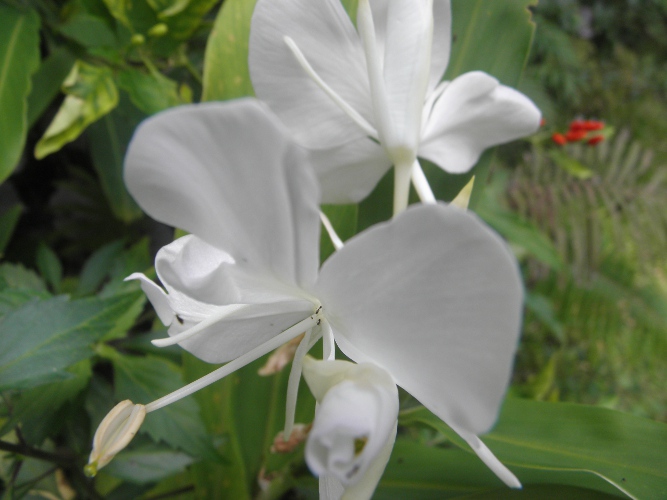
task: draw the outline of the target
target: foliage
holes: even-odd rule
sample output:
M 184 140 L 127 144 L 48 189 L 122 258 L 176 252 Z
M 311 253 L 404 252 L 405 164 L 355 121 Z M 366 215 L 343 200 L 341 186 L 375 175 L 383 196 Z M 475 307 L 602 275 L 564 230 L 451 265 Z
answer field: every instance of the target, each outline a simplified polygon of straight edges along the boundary
M 0 182 L 0 282 L 0 492 L 5 499 L 34 498 L 316 498 L 317 484 L 304 465 L 302 445 L 290 454 L 271 453 L 271 445 L 282 424 L 287 373 L 257 377 L 263 358 L 176 405 L 150 415 L 134 443 L 91 482 L 82 472 L 95 428 L 115 402 L 127 398 L 146 403 L 210 371 L 210 366 L 175 348 L 156 349 L 149 341 L 165 335 L 136 283 L 122 281 L 132 272 L 154 273 L 150 264 L 157 249 L 172 240 L 173 231 L 146 218 L 127 192 L 122 181 L 123 156 L 135 128 L 147 116 L 176 105 L 201 100 L 223 100 L 253 94 L 247 70 L 247 40 L 253 0 L 190 0 L 25 0 L 0 4 Z M 508 85 L 518 85 L 533 36 L 529 6 L 539 24 L 522 88 L 544 107 L 550 124 L 562 125 L 578 114 L 600 117 L 623 131 L 594 148 L 578 145 L 556 148 L 545 131 L 523 146 L 503 149 L 487 184 L 493 153 L 486 153 L 475 169 L 474 210 L 507 239 L 521 261 L 528 291 L 526 323 L 513 386 L 496 428 L 483 439 L 526 483 L 524 492 L 508 492 L 444 424 L 407 397 L 403 398 L 400 435 L 376 498 L 664 498 L 667 486 L 664 464 L 665 425 L 641 417 L 667 420 L 667 401 L 659 382 L 667 379 L 667 285 L 664 252 L 666 233 L 662 138 L 667 107 L 664 64 L 667 44 L 664 2 L 637 0 L 616 4 L 594 0 L 529 1 L 454 0 L 454 50 L 447 78 L 472 69 L 486 70 Z M 377 210 L 391 194 L 391 179 L 387 177 L 361 205 L 323 208 L 344 240 L 388 215 Z M 450 200 L 469 179 L 425 168 L 439 199 Z M 312 422 L 315 401 L 302 383 L 296 421 Z M 559 401 L 589 403 L 626 410 L 636 415 Z M 322 260 L 335 249 L 323 236 Z M 354 18 L 355 0 L 342 2 Z

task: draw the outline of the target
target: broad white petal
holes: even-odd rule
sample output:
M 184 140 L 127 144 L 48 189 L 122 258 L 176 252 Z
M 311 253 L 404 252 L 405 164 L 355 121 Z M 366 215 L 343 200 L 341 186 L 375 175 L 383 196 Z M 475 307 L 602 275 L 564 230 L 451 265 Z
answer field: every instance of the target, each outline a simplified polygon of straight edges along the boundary
M 432 0 L 389 0 L 386 14 L 387 20 L 384 60 L 384 77 L 390 114 L 396 133 L 412 150 L 416 150 L 420 134 L 421 116 L 430 77 L 433 28 L 433 11 L 431 7 Z
M 364 137 L 330 149 L 309 151 L 309 157 L 320 182 L 322 193 L 322 203 L 357 203 L 368 196 L 391 166 L 391 162 L 381 146 L 369 139 Z
M 520 329 L 523 293 L 520 273 L 516 261 L 504 242 L 474 215 L 442 205 L 414 206 L 390 222 L 375 226 L 351 239 L 323 265 L 315 290 L 341 350 L 352 359 L 359 362 L 372 362 L 389 371 L 397 382 L 443 420 L 454 427 L 476 434 L 486 432 L 494 423 L 509 380 Z
M 372 111 L 363 50 L 357 32 L 339 0 L 258 0 L 253 14 L 249 44 L 249 69 L 256 95 L 267 103 L 292 132 L 299 143 L 310 148 L 332 147 L 365 134 L 306 73 L 284 41 L 284 37 L 290 37 L 320 78 L 368 122 L 372 123 Z
M 334 475 L 347 490 L 356 484 L 357 495 L 348 498 L 363 499 L 370 498 L 388 460 L 395 439 L 398 409 L 398 392 L 391 376 L 376 365 L 366 363 L 358 365 L 345 361 L 315 361 L 311 358 L 305 358 L 303 375 L 319 403 L 306 446 L 306 461 L 315 475 Z
M 145 211 L 159 221 L 184 229 L 229 254 L 234 261 L 259 274 L 272 275 L 278 280 L 293 284 L 308 285 L 316 276 L 318 263 L 319 219 L 319 187 L 312 171 L 305 163 L 305 153 L 288 139 L 278 121 L 255 99 L 244 99 L 225 103 L 210 103 L 173 108 L 144 121 L 131 141 L 125 163 L 125 180 L 130 192 Z
M 482 72 L 470 72 L 458 77 L 449 84 L 434 105 L 422 134 L 419 156 L 428 159 L 449 173 L 464 173 L 472 168 L 486 148 L 514 140 L 534 133 L 539 127 L 541 113 L 531 100 L 516 90 L 502 85 L 494 77 Z

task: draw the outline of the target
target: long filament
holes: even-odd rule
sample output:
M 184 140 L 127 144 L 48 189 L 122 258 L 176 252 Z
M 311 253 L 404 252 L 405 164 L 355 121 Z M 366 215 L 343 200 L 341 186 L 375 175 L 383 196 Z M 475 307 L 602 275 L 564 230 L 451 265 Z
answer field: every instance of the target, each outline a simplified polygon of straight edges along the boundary
M 193 382 L 177 390 L 146 405 L 146 413 L 154 411 L 177 401 L 221 379 L 282 345 L 315 326 L 320 319 L 315 313 L 264 343 L 223 366 Z

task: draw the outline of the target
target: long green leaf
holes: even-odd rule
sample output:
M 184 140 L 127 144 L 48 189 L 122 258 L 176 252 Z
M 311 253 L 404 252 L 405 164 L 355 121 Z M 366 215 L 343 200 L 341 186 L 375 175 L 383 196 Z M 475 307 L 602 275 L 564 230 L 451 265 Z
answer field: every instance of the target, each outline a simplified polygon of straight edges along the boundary
M 31 76 L 39 67 L 39 17 L 32 9 L 24 13 L 6 5 L 0 5 L 0 110 L 0 170 L 0 182 L 7 178 L 16 166 L 22 154 L 28 130 L 27 113 L 27 99 L 31 86 Z
M 257 0 L 226 0 L 218 13 L 213 30 L 208 40 L 205 54 L 202 99 L 206 101 L 231 99 L 254 94 L 248 68 L 248 43 L 251 17 Z
M 524 482 L 556 483 L 587 487 L 609 493 L 611 487 L 631 498 L 658 500 L 667 497 L 667 471 L 664 447 L 660 443 L 667 443 L 667 425 L 603 408 L 563 403 L 548 403 L 509 398 L 505 401 L 498 423 L 491 433 L 482 438 L 501 461 L 514 470 L 515 466 L 535 471 L 525 477 L 518 471 L 517 476 Z M 445 424 L 425 409 L 419 408 L 403 412 L 401 422 L 406 425 L 419 423 L 433 427 L 451 437 L 457 445 L 462 443 Z M 572 482 L 570 478 L 563 479 L 563 472 L 578 472 L 571 476 L 578 482 Z

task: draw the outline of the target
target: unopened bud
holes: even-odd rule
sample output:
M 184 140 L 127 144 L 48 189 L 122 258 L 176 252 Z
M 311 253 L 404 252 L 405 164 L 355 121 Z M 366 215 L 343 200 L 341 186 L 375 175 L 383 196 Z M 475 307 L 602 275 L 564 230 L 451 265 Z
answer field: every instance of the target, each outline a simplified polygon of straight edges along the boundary
M 93 448 L 88 463 L 84 468 L 84 473 L 91 478 L 96 475 L 97 471 L 109 463 L 115 455 L 127 446 L 137 432 L 144 420 L 146 414 L 145 405 L 134 404 L 129 400 L 125 400 L 115 406 L 100 423 L 93 440 Z
M 136 33 L 131 36 L 131 44 L 134 45 L 141 45 L 145 43 L 145 36 L 139 33 Z
M 168 32 L 168 26 L 164 23 L 158 23 L 150 28 L 147 33 L 149 36 L 154 37 L 161 37 L 167 34 Z

